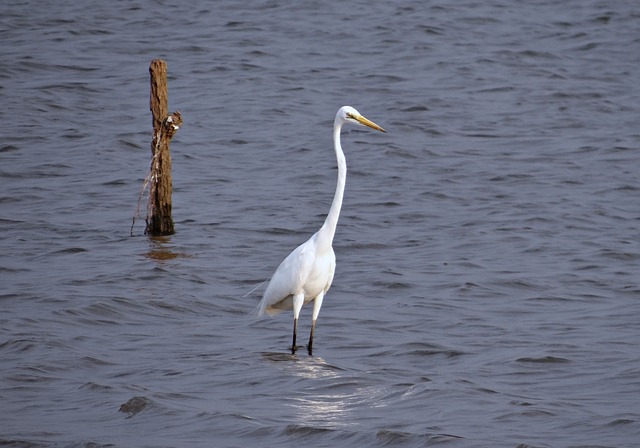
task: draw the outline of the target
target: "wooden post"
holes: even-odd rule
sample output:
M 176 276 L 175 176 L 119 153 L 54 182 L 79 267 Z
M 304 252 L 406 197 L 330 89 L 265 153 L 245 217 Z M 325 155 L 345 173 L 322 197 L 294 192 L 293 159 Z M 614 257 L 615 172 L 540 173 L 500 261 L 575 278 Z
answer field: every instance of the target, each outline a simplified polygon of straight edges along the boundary
M 175 233 L 172 215 L 172 205 L 171 201 L 172 189 L 171 160 L 169 145 L 171 139 L 183 122 L 179 112 L 175 112 L 170 116 L 168 112 L 167 67 L 165 61 L 157 59 L 152 61 L 149 69 L 151 86 L 150 107 L 153 117 L 153 128 L 154 132 L 151 146 L 152 154 L 152 160 L 149 177 L 149 202 L 145 233 L 153 236 L 168 235 Z

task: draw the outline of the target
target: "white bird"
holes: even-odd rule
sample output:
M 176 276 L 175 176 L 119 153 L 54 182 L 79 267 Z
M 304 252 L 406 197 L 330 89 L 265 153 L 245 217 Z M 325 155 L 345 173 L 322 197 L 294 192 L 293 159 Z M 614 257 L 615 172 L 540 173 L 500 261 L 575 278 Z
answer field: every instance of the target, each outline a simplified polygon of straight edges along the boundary
M 363 116 L 354 107 L 344 106 L 338 110 L 335 117 L 333 132 L 334 147 L 338 166 L 338 180 L 332 205 L 323 225 L 313 236 L 290 253 L 282 262 L 273 275 L 259 305 L 259 315 L 266 313 L 272 315 L 285 310 L 293 309 L 294 318 L 292 352 L 296 352 L 296 342 L 298 318 L 303 305 L 314 301 L 311 329 L 307 351 L 312 354 L 313 339 L 316 322 L 325 295 L 331 286 L 335 270 L 335 256 L 332 244 L 343 200 L 347 172 L 346 161 L 341 145 L 340 138 L 342 126 L 347 123 L 363 125 L 382 132 L 386 132 L 383 128 Z

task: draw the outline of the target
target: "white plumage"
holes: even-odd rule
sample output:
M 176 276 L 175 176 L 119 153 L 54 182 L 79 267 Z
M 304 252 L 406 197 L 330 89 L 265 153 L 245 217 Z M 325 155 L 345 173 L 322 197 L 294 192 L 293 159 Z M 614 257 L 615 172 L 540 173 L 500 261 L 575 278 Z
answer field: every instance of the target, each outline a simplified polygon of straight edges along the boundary
M 360 124 L 384 132 L 382 128 L 364 117 L 354 107 L 344 106 L 338 110 L 334 122 L 333 137 L 338 169 L 338 178 L 335 195 L 329 212 L 323 225 L 311 238 L 292 251 L 282 262 L 274 273 L 259 305 L 259 314 L 273 314 L 293 308 L 294 320 L 292 352 L 296 351 L 297 324 L 300 311 L 303 305 L 314 301 L 311 330 L 308 347 L 309 354 L 312 354 L 313 339 L 316 322 L 324 296 L 331 286 L 334 277 L 336 260 L 332 245 L 343 199 L 347 170 L 345 157 L 341 146 L 340 135 L 342 126 L 347 123 Z

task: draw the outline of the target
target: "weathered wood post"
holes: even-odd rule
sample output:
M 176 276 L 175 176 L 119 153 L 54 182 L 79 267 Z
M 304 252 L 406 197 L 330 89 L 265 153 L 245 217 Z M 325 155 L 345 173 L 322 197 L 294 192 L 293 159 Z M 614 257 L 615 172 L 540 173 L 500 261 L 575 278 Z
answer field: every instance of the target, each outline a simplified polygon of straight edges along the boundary
M 169 115 L 168 110 L 167 66 L 164 60 L 158 59 L 152 61 L 149 69 L 151 86 L 150 101 L 150 107 L 153 117 L 152 160 L 149 176 L 149 201 L 147 213 L 145 234 L 156 236 L 173 234 L 175 232 L 172 216 L 172 204 L 171 200 L 172 192 L 171 158 L 169 146 L 170 140 L 182 124 L 182 120 L 179 111 Z

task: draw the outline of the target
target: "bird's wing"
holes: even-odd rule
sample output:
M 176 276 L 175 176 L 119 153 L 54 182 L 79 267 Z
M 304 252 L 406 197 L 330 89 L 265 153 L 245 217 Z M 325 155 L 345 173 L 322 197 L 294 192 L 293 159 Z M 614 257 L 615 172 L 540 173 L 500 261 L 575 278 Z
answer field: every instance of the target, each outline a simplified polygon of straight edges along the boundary
M 282 262 L 273 275 L 268 286 L 263 296 L 260 306 L 260 314 L 265 312 L 272 314 L 292 308 L 292 296 L 301 291 L 307 280 L 312 270 L 315 254 L 314 237 L 313 237 L 293 250 Z
M 325 288 L 324 291 L 326 293 L 332 284 L 335 272 L 336 262 L 335 254 L 334 254 L 332 250 L 332 255 L 330 264 L 329 273 L 329 277 Z

